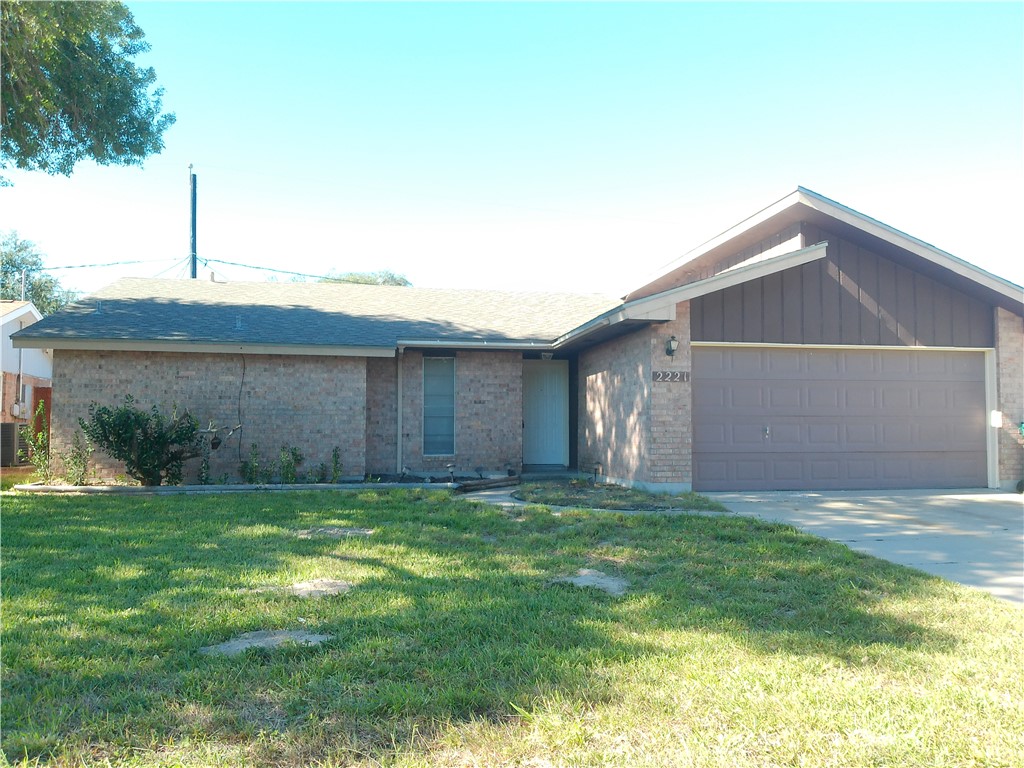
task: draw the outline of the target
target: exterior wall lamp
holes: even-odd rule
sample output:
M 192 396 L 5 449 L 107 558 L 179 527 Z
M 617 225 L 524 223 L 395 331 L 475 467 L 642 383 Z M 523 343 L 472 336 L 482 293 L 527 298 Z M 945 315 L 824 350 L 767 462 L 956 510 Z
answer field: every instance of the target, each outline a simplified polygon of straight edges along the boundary
M 668 357 L 673 357 L 678 348 L 679 344 L 677 337 L 673 335 L 666 341 L 665 348 L 665 352 Z

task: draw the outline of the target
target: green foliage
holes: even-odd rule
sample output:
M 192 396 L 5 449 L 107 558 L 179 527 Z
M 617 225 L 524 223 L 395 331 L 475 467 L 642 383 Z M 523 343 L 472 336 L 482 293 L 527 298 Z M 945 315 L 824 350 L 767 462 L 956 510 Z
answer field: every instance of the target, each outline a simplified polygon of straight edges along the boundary
M 85 485 L 88 478 L 89 465 L 94 448 L 88 438 L 83 436 L 81 432 L 75 431 L 69 451 L 60 453 L 61 464 L 63 467 L 65 480 L 67 484 L 75 486 Z
M 203 440 L 201 451 L 202 456 L 198 473 L 198 483 L 201 485 L 208 485 L 212 484 L 210 460 L 210 448 L 207 442 Z
M 75 293 L 62 287 L 57 279 L 44 273 L 43 256 L 37 250 L 35 244 L 30 241 L 20 239 L 15 231 L 9 231 L 0 243 L 0 299 L 21 300 L 21 275 L 25 271 L 25 299 L 31 301 L 42 315 L 51 314 L 75 299 Z
M 241 461 L 241 473 L 245 484 L 264 485 L 271 483 L 275 472 L 275 465 L 274 461 L 264 462 L 260 455 L 257 443 L 251 443 L 249 451 L 249 459 Z
M 293 484 L 297 482 L 297 467 L 303 462 L 304 457 L 298 448 L 285 445 L 281 449 L 279 456 L 280 476 L 280 480 L 282 484 Z
M 123 405 L 113 409 L 93 403 L 89 409 L 89 421 L 80 418 L 80 426 L 87 437 L 98 447 L 112 457 L 125 463 L 127 474 L 147 486 L 158 486 L 165 480 L 170 484 L 180 484 L 184 460 L 201 456 L 203 439 L 196 420 L 186 409 L 180 416 L 175 409 L 167 421 L 155 405 L 148 411 L 135 407 L 133 396 L 127 395 Z
M 28 452 L 19 451 L 20 458 L 27 458 L 34 468 L 36 478 L 47 484 L 51 483 L 54 478 L 49 440 L 49 432 L 47 428 L 45 403 L 40 400 L 33 418 L 19 430 L 21 436 L 25 441 L 28 447 Z
M 128 9 L 121 2 L 24 2 L 9 0 L 0 6 L 0 34 L 4 43 L 0 55 L 0 103 L 0 153 L 4 166 L 69 176 L 77 162 L 88 158 L 99 164 L 137 165 L 163 148 L 162 134 L 175 120 L 174 114 L 161 114 L 162 89 L 151 90 L 157 78 L 153 69 L 137 67 L 132 58 L 150 49 Z
M 342 463 L 340 459 L 340 448 L 336 446 L 332 451 L 331 482 L 332 484 L 336 484 L 340 482 L 342 466 Z
M 387 270 L 371 272 L 349 272 L 337 275 L 332 272 L 320 282 L 354 283 L 358 284 L 409 287 L 413 284 L 403 276 Z

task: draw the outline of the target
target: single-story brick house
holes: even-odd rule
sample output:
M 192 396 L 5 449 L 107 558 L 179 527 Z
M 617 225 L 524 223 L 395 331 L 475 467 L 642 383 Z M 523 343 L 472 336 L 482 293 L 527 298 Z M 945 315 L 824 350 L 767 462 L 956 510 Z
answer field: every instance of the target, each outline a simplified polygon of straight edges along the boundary
M 627 484 L 661 490 L 826 489 L 945 487 L 1013 487 L 1024 475 L 1024 289 L 807 189 L 802 188 L 718 236 L 624 297 L 321 284 L 264 284 L 126 278 L 15 335 L 17 347 L 53 349 L 53 444 L 66 445 L 92 401 L 116 405 L 129 392 L 143 405 L 186 407 L 204 423 L 241 427 L 213 455 L 212 474 L 236 477 L 253 441 L 271 455 L 285 444 L 301 448 L 309 465 L 327 461 L 338 446 L 346 475 L 457 471 L 499 473 L 528 466 L 573 467 Z

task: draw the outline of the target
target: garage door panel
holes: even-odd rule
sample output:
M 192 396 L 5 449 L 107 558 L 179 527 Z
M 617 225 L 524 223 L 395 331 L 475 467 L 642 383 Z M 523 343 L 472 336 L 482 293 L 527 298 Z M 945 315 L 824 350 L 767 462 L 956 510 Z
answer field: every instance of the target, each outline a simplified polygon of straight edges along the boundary
M 731 407 L 740 409 L 747 408 L 762 409 L 766 403 L 762 386 L 758 384 L 735 384 L 731 389 L 731 397 L 727 399 Z
M 730 349 L 728 355 L 697 346 L 693 357 L 694 409 L 694 488 L 706 490 L 955 487 L 980 487 L 987 483 L 984 354 L 980 352 L 873 350 Z M 712 362 L 711 374 L 705 366 L 705 359 Z M 759 370 L 760 380 L 747 378 Z
M 802 397 L 803 389 L 799 387 L 774 384 L 769 387 L 768 401 L 773 411 L 780 409 L 801 409 L 803 404 L 804 398 Z
M 835 351 L 829 350 L 817 350 L 807 356 L 807 371 L 812 374 L 830 373 L 837 374 L 842 370 L 839 361 L 839 356 Z
M 880 356 L 880 373 L 884 376 L 895 376 L 899 378 L 904 378 L 915 372 L 913 364 L 913 353 L 906 351 L 888 351 Z
M 879 393 L 874 385 L 868 384 L 858 383 L 856 384 L 850 384 L 845 390 L 845 397 L 844 406 L 847 411 L 862 410 L 872 412 L 878 407 L 879 401 Z
M 762 427 L 748 424 L 739 424 L 732 427 L 730 445 L 735 447 L 750 446 L 760 446 L 764 440 Z

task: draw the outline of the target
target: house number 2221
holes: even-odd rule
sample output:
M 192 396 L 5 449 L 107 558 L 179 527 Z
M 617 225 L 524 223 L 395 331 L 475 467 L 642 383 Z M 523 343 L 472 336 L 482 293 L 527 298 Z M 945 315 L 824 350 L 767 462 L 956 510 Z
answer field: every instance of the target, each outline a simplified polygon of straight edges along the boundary
M 690 381 L 690 371 L 653 371 L 653 382 L 686 382 Z

